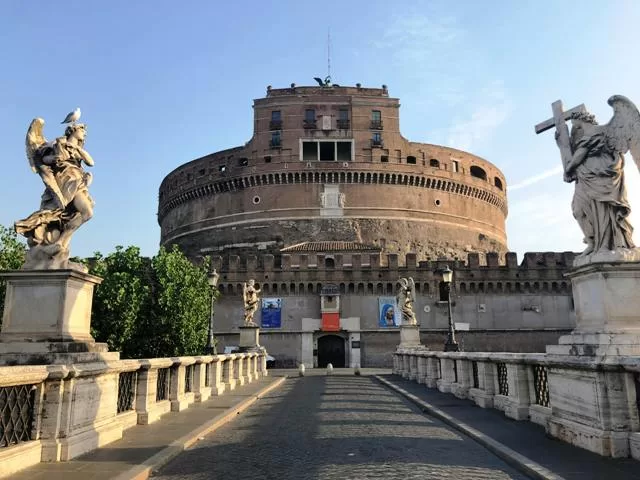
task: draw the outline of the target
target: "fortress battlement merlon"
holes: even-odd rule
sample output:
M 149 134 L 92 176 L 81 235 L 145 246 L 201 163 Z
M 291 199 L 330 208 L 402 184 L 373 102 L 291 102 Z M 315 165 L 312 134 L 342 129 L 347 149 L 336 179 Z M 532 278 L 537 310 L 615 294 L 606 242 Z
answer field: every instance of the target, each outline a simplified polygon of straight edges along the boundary
M 503 259 L 497 252 L 491 252 L 486 255 L 486 263 L 480 264 L 480 254 L 470 253 L 467 260 L 432 260 L 416 262 L 416 254 L 406 254 L 400 264 L 400 256 L 396 254 L 379 255 L 375 254 L 295 254 L 249 256 L 243 259 L 237 255 L 212 257 L 212 267 L 216 268 L 222 276 L 220 283 L 221 292 L 231 294 L 241 288 L 241 284 L 251 278 L 264 287 L 267 294 L 297 295 L 319 293 L 323 285 L 329 283 L 338 285 L 341 293 L 382 294 L 395 294 L 397 279 L 412 276 L 423 294 L 436 294 L 440 278 L 439 272 L 445 265 L 454 270 L 454 288 L 457 294 L 476 293 L 547 293 L 571 295 L 571 284 L 563 277 L 573 263 L 574 252 L 527 252 L 521 264 L 517 264 L 517 254 L 509 251 Z

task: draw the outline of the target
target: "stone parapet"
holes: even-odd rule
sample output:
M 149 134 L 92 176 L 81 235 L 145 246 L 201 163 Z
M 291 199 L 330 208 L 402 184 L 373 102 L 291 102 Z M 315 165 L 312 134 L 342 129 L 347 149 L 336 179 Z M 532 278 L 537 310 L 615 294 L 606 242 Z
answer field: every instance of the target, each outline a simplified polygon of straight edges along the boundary
M 15 472 L 41 461 L 51 462 L 68 460 L 121 438 L 124 430 L 138 424 L 148 424 L 156 421 L 167 412 L 186 408 L 195 401 L 201 401 L 209 394 L 221 395 L 224 391 L 221 375 L 225 365 L 244 361 L 253 378 L 257 378 L 259 365 L 266 354 L 260 353 L 229 355 L 126 360 L 60 365 L 0 366 L 0 395 L 17 399 L 18 404 L 7 404 L 7 408 L 18 408 L 21 413 L 10 416 L 12 422 L 26 414 L 29 418 L 7 426 L 13 429 L 19 439 L 19 443 L 0 449 L 0 478 L 9 477 Z M 31 424 L 30 431 L 22 430 Z

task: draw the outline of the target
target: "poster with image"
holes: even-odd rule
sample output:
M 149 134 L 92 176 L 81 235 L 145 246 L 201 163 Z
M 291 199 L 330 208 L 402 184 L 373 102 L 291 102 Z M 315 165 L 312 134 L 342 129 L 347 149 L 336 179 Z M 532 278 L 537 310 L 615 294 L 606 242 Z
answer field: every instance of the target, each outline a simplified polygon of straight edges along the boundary
M 261 323 L 262 328 L 281 328 L 281 316 L 282 298 L 262 298 Z
M 400 323 L 400 313 L 397 306 L 395 297 L 378 297 L 379 309 L 379 327 L 397 327 Z

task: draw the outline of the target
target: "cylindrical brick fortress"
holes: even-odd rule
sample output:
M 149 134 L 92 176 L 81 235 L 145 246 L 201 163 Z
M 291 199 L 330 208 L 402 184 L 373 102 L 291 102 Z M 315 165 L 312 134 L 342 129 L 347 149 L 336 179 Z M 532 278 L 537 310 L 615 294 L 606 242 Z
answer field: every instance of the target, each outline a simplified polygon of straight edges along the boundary
M 254 135 L 246 145 L 214 153 L 182 165 L 168 175 L 161 184 L 158 216 L 162 245 L 178 244 L 192 258 L 214 253 L 279 252 L 282 248 L 308 241 L 348 241 L 376 247 L 385 253 L 417 253 L 419 258 L 465 258 L 468 252 L 507 252 L 505 225 L 507 211 L 506 184 L 503 173 L 488 161 L 460 150 L 405 140 L 399 132 L 399 100 L 389 97 L 387 89 L 330 86 L 293 87 L 284 89 L 267 89 L 267 97 L 254 100 Z

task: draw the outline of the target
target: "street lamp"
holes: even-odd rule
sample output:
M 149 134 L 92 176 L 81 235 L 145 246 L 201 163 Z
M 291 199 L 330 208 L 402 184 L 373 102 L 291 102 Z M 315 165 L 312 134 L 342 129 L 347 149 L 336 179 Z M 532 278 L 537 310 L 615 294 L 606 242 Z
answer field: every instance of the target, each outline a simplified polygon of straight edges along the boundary
M 448 315 L 448 319 L 449 329 L 446 341 L 444 345 L 444 351 L 446 352 L 450 351 L 455 352 L 460 351 L 459 346 L 455 339 L 455 330 L 452 316 L 451 287 L 453 272 L 447 265 L 445 268 L 441 270 L 442 278 L 447 293 Z
M 216 346 L 214 343 L 213 329 L 214 311 L 214 307 L 215 295 L 219 278 L 219 274 L 217 272 L 215 267 L 208 277 L 208 283 L 211 288 L 211 308 L 208 331 L 208 342 L 206 348 L 206 353 L 213 355 L 217 354 Z

